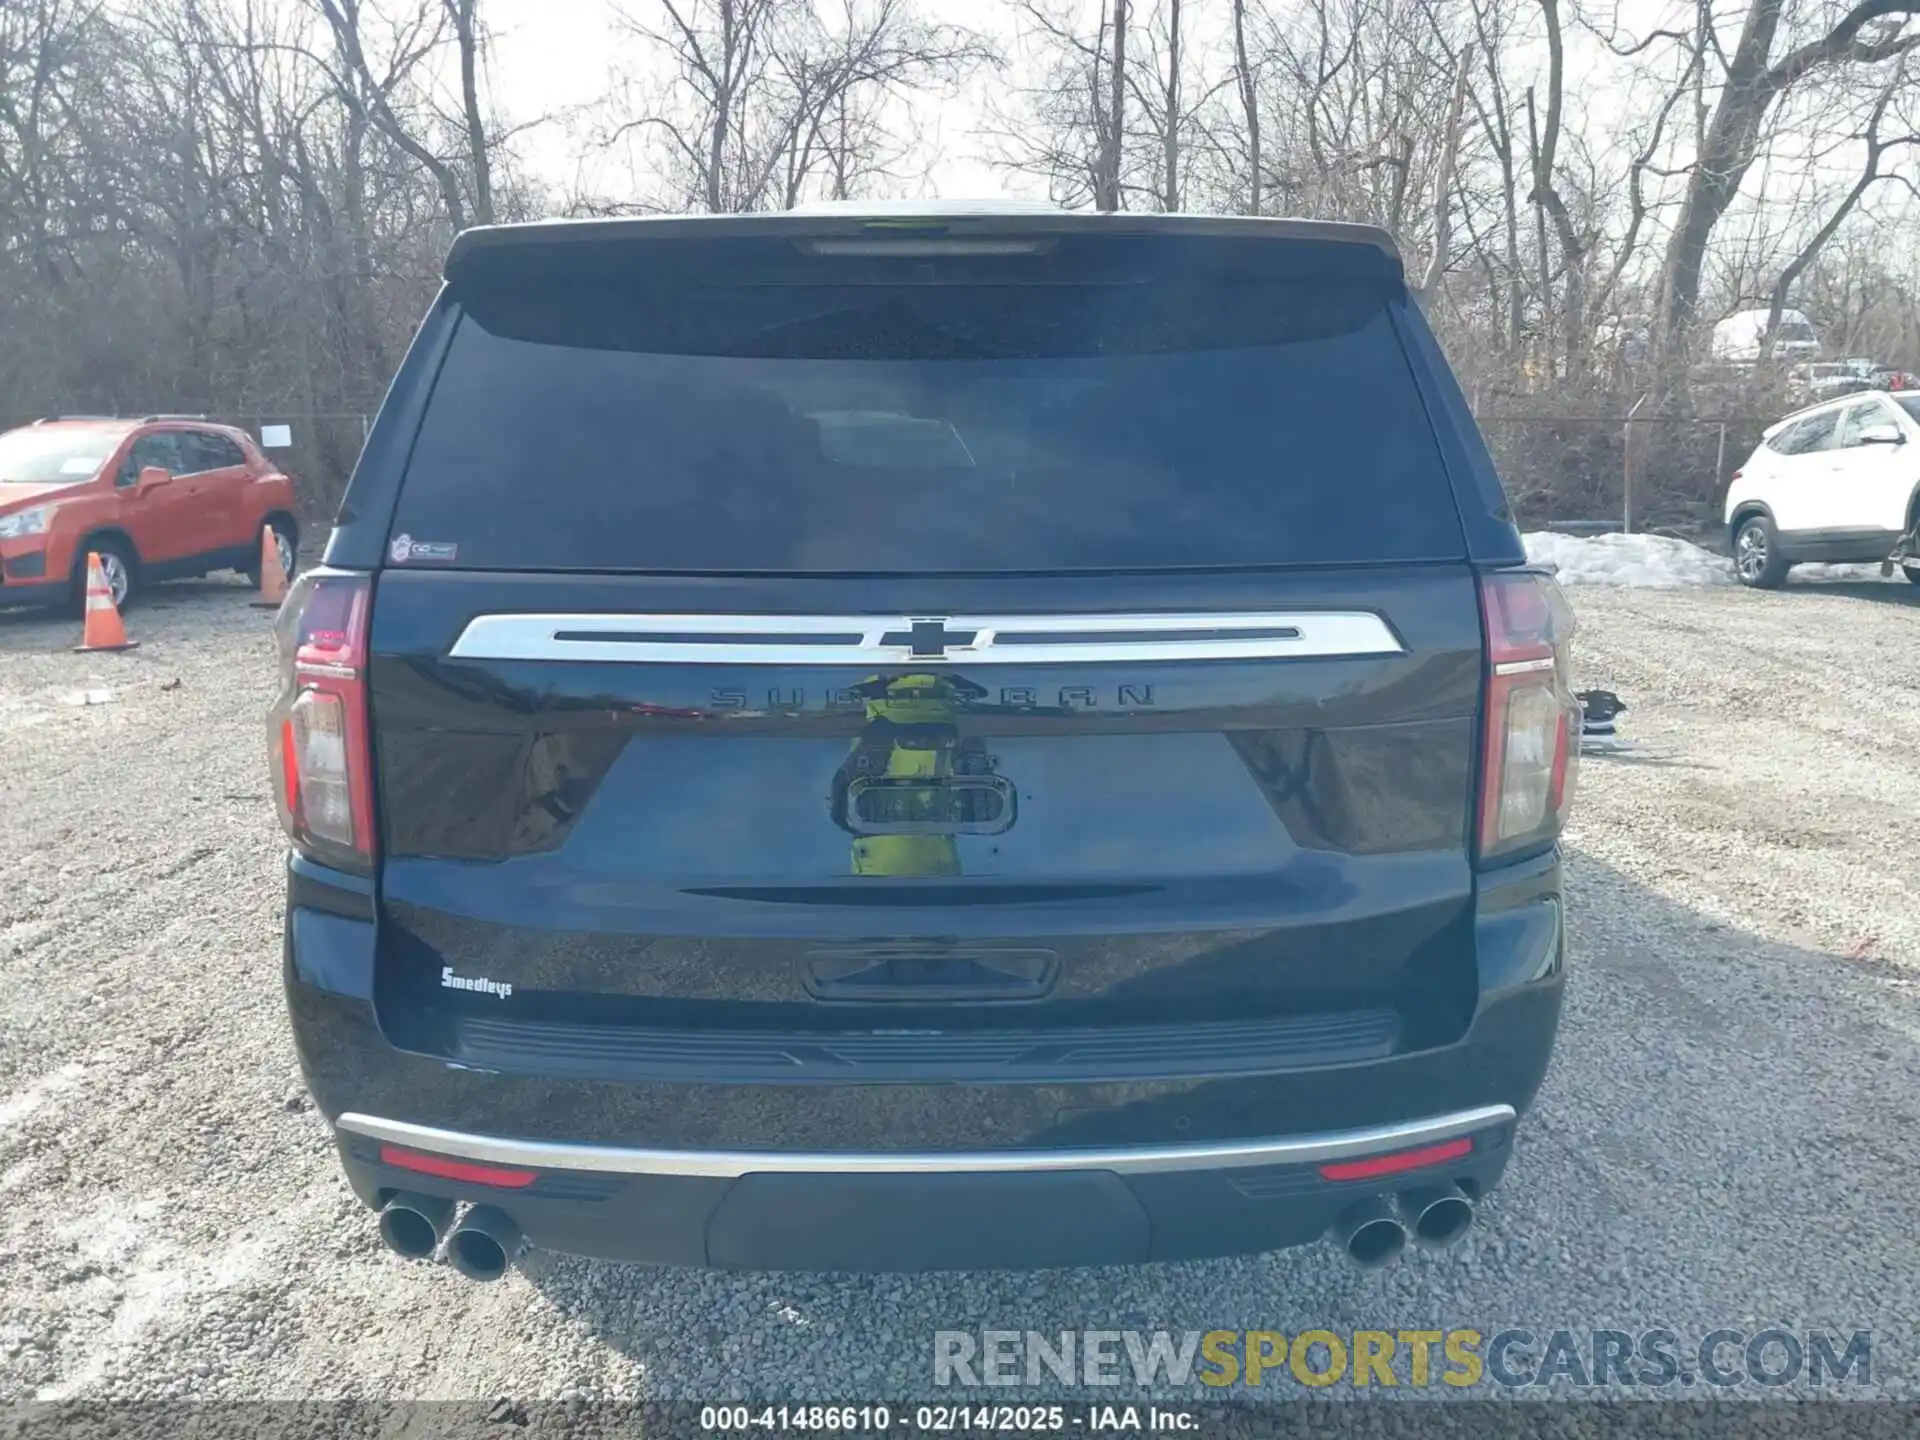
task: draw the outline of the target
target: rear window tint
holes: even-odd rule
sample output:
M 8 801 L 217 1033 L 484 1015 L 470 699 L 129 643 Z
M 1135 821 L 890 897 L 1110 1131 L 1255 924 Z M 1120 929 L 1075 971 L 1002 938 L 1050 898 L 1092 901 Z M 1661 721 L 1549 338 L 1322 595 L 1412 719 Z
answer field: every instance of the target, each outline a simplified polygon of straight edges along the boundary
M 632 265 L 621 276 L 507 286 L 468 295 L 414 448 L 392 528 L 468 569 L 947 573 L 1215 567 L 1461 558 L 1466 548 L 1440 452 L 1389 309 L 1397 290 L 1372 281 L 1206 273 L 1190 267 L 1128 284 L 682 284 Z

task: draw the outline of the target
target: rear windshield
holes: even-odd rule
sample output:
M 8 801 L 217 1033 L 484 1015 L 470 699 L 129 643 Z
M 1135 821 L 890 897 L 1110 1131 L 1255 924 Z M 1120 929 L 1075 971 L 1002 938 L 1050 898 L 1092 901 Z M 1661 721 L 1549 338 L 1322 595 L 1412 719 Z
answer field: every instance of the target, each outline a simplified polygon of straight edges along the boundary
M 541 281 L 470 292 L 432 395 L 396 510 L 393 531 L 457 568 L 712 572 L 957 573 L 1221 567 L 1460 558 L 1466 551 L 1451 489 L 1416 381 L 1388 312 L 1396 289 L 1378 281 L 1175 271 L 1113 283 L 684 283 L 626 275 Z

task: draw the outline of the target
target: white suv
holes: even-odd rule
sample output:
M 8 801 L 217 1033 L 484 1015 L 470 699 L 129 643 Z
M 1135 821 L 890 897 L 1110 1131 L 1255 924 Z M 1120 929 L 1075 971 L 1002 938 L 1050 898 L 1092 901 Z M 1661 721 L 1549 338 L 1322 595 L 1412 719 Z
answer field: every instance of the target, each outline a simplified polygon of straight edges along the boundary
M 1777 587 L 1797 562 L 1876 563 L 1893 558 L 1913 582 L 1920 583 L 1920 393 L 1865 392 L 1827 401 L 1792 414 L 1765 430 L 1761 444 L 1732 479 L 1725 510 L 1737 573 L 1744 584 L 1765 588 Z

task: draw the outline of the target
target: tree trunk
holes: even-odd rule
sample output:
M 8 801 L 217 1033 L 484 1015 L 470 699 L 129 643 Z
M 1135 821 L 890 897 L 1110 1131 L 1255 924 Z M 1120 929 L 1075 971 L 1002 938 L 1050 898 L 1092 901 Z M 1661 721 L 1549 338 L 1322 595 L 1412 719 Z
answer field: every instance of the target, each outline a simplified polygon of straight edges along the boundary
M 1515 179 L 1511 137 L 1509 133 L 1501 158 L 1503 185 L 1504 256 L 1506 271 L 1506 348 L 1510 357 L 1517 354 L 1521 348 L 1524 319 L 1524 282 L 1521 272 L 1517 183 Z
M 478 0 L 443 0 L 454 27 L 459 60 L 464 123 L 474 186 L 474 221 L 488 226 L 495 221 L 487 131 L 479 95 L 478 71 L 479 65 Z
M 732 120 L 732 85 L 736 55 L 739 47 L 737 0 L 719 0 L 722 35 L 720 72 L 715 77 L 714 110 L 711 133 L 708 138 L 708 153 L 705 179 L 706 201 L 710 212 L 717 214 L 725 212 L 723 179 L 726 145 Z
M 1546 212 L 1538 197 L 1537 177 L 1540 172 L 1541 141 L 1533 86 L 1529 86 L 1526 93 L 1530 168 L 1536 179 L 1536 187 L 1528 196 L 1535 213 L 1537 280 L 1542 337 L 1550 325 L 1553 307 L 1552 281 Z
M 1100 190 L 1096 203 L 1099 210 L 1114 212 L 1120 210 L 1120 186 L 1125 116 L 1126 74 L 1126 40 L 1129 0 L 1114 0 L 1114 11 L 1109 103 L 1105 154 L 1103 160 Z
M 1564 48 L 1557 0 L 1540 0 L 1548 47 L 1548 93 L 1546 117 L 1536 145 L 1532 200 L 1552 222 L 1562 259 L 1564 294 L 1561 310 L 1563 347 L 1569 375 L 1585 364 L 1585 250 L 1555 181 L 1554 168 L 1563 120 L 1564 70 Z M 1543 282 L 1547 277 L 1543 262 Z
M 1256 216 L 1262 214 L 1262 169 L 1261 134 L 1257 92 L 1249 61 L 1245 31 L 1246 0 L 1233 0 L 1232 17 L 1233 21 L 1235 77 L 1247 131 L 1248 179 L 1248 212 Z
M 1450 257 L 1453 191 L 1463 111 L 1468 79 L 1467 56 L 1463 53 L 1456 62 L 1454 83 L 1447 110 L 1435 185 L 1433 216 L 1434 236 L 1428 267 L 1419 287 L 1420 298 L 1429 304 L 1438 295 Z
M 1753 0 L 1728 70 L 1720 98 L 1714 107 L 1687 182 L 1662 269 L 1660 336 L 1662 356 L 1670 359 L 1680 352 L 1685 333 L 1693 320 L 1706 253 L 1713 230 L 1730 205 L 1750 165 L 1761 120 L 1772 97 L 1761 89 L 1765 65 L 1780 21 L 1784 0 Z
M 1164 180 L 1163 209 L 1170 214 L 1180 209 L 1180 192 L 1179 183 L 1181 31 L 1182 0 L 1169 0 L 1169 42 L 1168 73 L 1166 85 L 1163 145 L 1164 149 Z

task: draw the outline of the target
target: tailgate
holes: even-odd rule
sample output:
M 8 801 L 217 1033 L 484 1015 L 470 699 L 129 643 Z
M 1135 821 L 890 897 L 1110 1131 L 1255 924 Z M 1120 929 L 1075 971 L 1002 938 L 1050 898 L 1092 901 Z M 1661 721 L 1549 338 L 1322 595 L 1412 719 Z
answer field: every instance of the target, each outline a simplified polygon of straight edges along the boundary
M 852 1026 L 1117 1027 L 1347 1015 L 1356 1027 L 1336 1034 L 1281 1029 L 1301 1046 L 1392 1043 L 1381 1025 L 1471 1002 L 1468 827 L 1481 656 L 1475 590 L 1464 566 L 1292 580 L 1161 583 L 1152 610 L 1116 613 L 1080 582 L 1028 583 L 1019 613 L 931 618 L 926 591 L 971 601 L 1007 585 L 899 586 L 891 613 L 860 612 L 850 583 L 814 581 L 809 611 L 763 614 L 748 589 L 714 612 L 690 612 L 684 583 L 638 579 L 515 579 L 389 572 L 376 603 L 372 687 L 384 853 L 382 952 L 389 1016 L 424 1046 L 568 1047 L 564 1036 L 500 1033 L 501 1022 L 782 1034 Z M 969 658 L 909 658 L 917 620 L 923 639 L 996 629 Z

